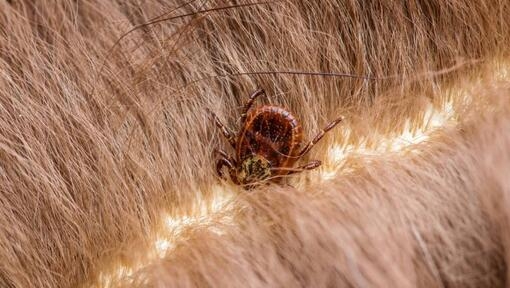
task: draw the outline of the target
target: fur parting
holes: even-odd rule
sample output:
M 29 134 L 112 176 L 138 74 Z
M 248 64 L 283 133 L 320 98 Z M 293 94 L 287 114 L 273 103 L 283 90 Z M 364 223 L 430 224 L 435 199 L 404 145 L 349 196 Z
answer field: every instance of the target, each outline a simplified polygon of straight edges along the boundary
M 508 73 L 510 34 L 509 1 L 382 1 L 321 0 L 317 1 L 132 0 L 122 1 L 81 0 L 19 1 L 0 0 L 0 267 L 0 287 L 268 287 L 505 287 L 510 238 L 510 166 L 510 127 Z M 341 169 L 326 181 L 309 172 L 289 179 L 292 186 L 265 186 L 248 193 L 216 178 L 213 149 L 220 147 L 231 152 L 205 110 L 210 108 L 230 129 L 238 129 L 239 107 L 256 88 L 264 88 L 268 95 L 260 102 L 286 106 L 301 122 L 308 139 L 328 121 L 342 114 L 346 120 L 311 151 L 310 158 L 328 161 L 330 147 L 337 145 L 377 150 L 387 138 L 398 137 L 404 130 L 426 131 L 423 120 L 429 106 L 440 110 L 446 103 L 454 108 L 453 123 L 426 132 L 428 139 L 399 151 L 372 154 L 354 153 L 347 156 Z M 148 257 L 163 230 L 170 244 L 164 255 Z M 331 72 L 353 74 L 360 78 L 280 73 L 276 71 Z M 218 189 L 229 198 L 219 210 L 203 212 L 200 203 L 211 206 L 218 198 Z M 168 219 L 179 219 L 171 230 L 166 232 Z M 130 273 L 115 274 L 122 268 Z
M 510 162 L 509 155 L 510 135 L 500 131 L 510 131 L 509 102 L 510 89 L 482 90 L 478 95 L 496 100 L 493 104 L 506 108 L 490 116 L 474 119 L 456 127 L 437 133 L 430 142 L 417 144 L 414 157 L 407 153 L 381 159 L 351 159 L 360 168 L 351 175 L 337 178 L 321 185 L 312 185 L 303 191 L 288 187 L 262 189 L 248 194 L 242 194 L 233 201 L 234 211 L 218 214 L 207 224 L 188 227 L 179 233 L 174 248 L 166 257 L 141 269 L 123 285 L 133 287 L 267 287 L 503 287 L 506 282 L 506 249 L 508 233 L 506 199 L 510 190 Z

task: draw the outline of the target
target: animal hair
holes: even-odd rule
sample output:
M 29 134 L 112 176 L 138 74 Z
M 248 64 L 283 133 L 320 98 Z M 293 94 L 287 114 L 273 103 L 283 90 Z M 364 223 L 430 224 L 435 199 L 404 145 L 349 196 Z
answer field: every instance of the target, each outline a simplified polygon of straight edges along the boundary
M 510 1 L 421 1 L 284 0 L 262 1 L 190 0 L 102 1 L 98 0 L 0 1 L 0 287 L 484 287 L 505 287 L 510 239 L 510 118 L 509 88 Z M 329 121 L 341 115 L 346 119 L 309 152 L 306 158 L 322 160 L 323 168 L 286 177 L 283 185 L 263 185 L 248 192 L 215 175 L 214 148 L 230 149 L 205 110 L 210 109 L 231 129 L 237 132 L 241 106 L 257 87 L 268 93 L 256 102 L 287 107 L 302 123 L 306 140 L 311 138 Z M 423 140 L 401 144 L 405 134 L 423 135 Z M 344 156 L 333 160 L 337 150 Z

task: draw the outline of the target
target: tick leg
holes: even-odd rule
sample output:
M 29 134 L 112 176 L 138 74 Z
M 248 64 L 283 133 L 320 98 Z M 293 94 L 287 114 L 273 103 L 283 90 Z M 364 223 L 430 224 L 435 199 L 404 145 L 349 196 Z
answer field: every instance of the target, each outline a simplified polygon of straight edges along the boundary
M 227 156 L 228 157 L 223 157 L 218 160 L 216 166 L 216 171 L 219 177 L 225 179 L 226 179 L 222 171 L 222 168 L 226 165 L 229 170 L 229 172 L 233 171 L 235 168 L 234 162 Z
M 325 134 L 326 133 L 333 128 L 343 120 L 343 118 L 341 117 L 331 122 L 322 130 L 316 135 L 314 139 L 307 144 L 301 151 L 298 155 L 298 157 L 301 157 L 311 150 L 311 149 L 318 141 L 322 139 L 322 138 Z
M 235 136 L 219 119 L 216 114 L 209 110 L 208 109 L 209 112 L 212 116 L 216 126 L 220 129 L 223 135 L 234 149 L 236 148 L 236 145 Z
M 233 164 L 235 161 L 233 161 L 229 155 L 223 150 L 219 149 L 214 149 L 214 153 L 218 154 L 221 158 L 225 158 L 230 160 Z
M 261 96 L 261 95 L 265 94 L 265 91 L 262 89 L 258 89 L 249 97 L 248 101 L 244 104 L 241 116 L 241 124 L 242 126 L 245 121 L 247 116 L 247 114 L 249 110 L 252 106 L 257 97 Z
M 219 149 L 215 149 L 214 152 L 220 156 L 220 158 L 217 162 L 216 167 L 217 173 L 220 178 L 226 179 L 226 178 L 222 172 L 223 166 L 227 166 L 230 177 L 230 178 L 235 184 L 239 184 L 239 182 L 236 175 L 236 165 L 237 167 L 236 161 L 225 152 L 224 151 Z
M 319 160 L 313 160 L 311 161 L 305 165 L 300 166 L 295 169 L 296 170 L 291 170 L 287 175 L 298 173 L 308 170 L 312 170 L 315 169 L 321 165 L 321 161 Z

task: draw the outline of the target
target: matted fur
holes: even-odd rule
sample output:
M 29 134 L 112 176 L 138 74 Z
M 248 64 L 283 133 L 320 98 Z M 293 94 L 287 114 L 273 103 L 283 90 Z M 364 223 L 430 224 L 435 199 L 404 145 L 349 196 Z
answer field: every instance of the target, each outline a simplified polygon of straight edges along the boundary
M 0 1 L 0 287 L 153 286 L 280 287 L 502 287 L 506 285 L 510 219 L 510 136 L 509 91 L 507 67 L 510 38 L 510 3 L 506 1 L 312 1 L 272 1 L 261 3 L 246 1 L 93 1 L 12 1 Z M 320 181 L 315 173 L 301 174 L 294 187 L 265 186 L 249 193 L 218 180 L 214 172 L 213 148 L 227 147 L 205 112 L 207 106 L 234 128 L 241 104 L 254 89 L 261 87 L 269 93 L 265 102 L 283 105 L 296 112 L 309 138 L 329 120 L 342 113 L 347 120 L 343 127 L 337 128 L 311 152 L 310 158 L 327 161 L 329 147 L 334 144 L 375 147 L 381 144 L 381 137 L 397 137 L 408 121 L 414 129 L 420 129 L 427 104 L 441 107 L 448 100 L 455 108 L 455 123 L 430 132 L 429 139 L 398 152 L 350 155 L 333 179 Z M 192 217 L 200 213 L 199 202 L 214 203 L 218 189 L 230 197 L 224 207 L 205 216 L 206 220 L 191 222 L 168 235 L 173 247 L 158 259 L 145 255 L 165 226 L 165 218 Z M 379 80 L 282 74 L 227 75 L 270 71 L 339 72 L 373 77 Z M 118 266 L 135 267 L 128 277 L 115 277 Z M 143 25 L 161 18 L 173 18 L 150 25 Z M 341 130 L 350 129 L 349 138 L 343 138 Z

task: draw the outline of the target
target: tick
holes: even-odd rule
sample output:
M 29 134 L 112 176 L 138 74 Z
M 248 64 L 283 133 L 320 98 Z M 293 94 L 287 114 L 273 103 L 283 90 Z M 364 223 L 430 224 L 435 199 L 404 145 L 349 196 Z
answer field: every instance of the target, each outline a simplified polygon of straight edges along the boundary
M 314 145 L 330 130 L 342 121 L 342 117 L 331 122 L 302 148 L 303 138 L 302 126 L 293 114 L 283 107 L 268 105 L 253 107 L 255 100 L 260 96 L 266 93 L 261 88 L 252 94 L 244 105 L 240 119 L 240 130 L 235 134 L 222 124 L 217 116 L 211 112 L 214 122 L 235 152 L 235 157 L 230 156 L 224 150 L 216 149 L 219 159 L 216 165 L 216 173 L 225 180 L 224 167 L 227 168 L 231 181 L 248 189 L 259 183 L 268 181 L 277 182 L 283 177 L 296 173 L 317 168 L 321 165 L 321 161 L 315 159 L 304 165 L 294 168 L 297 161 L 309 152 Z

